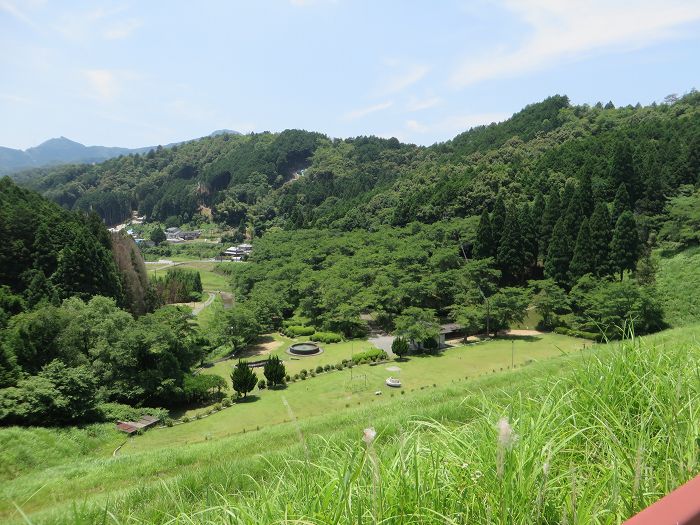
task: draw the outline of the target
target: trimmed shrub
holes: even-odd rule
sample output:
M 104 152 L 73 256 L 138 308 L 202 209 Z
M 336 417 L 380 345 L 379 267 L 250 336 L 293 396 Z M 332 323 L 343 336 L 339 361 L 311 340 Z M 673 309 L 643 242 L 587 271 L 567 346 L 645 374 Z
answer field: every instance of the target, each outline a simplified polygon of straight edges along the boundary
M 314 327 L 310 326 L 296 325 L 292 325 L 284 328 L 283 331 L 284 335 L 290 337 L 309 336 L 313 335 L 316 331 Z
M 231 402 L 229 398 L 224 398 L 222 402 L 222 406 L 227 408 L 231 406 Z
M 363 360 L 376 359 L 386 359 L 387 357 L 386 352 L 380 349 L 372 348 L 374 349 L 369 349 L 358 353 L 354 355 L 353 359 L 356 363 Z
M 258 383 L 258 388 L 261 390 L 266 388 L 267 382 L 265 379 L 260 379 Z
M 316 332 L 311 336 L 314 341 L 325 343 L 327 344 L 332 343 L 337 343 L 342 341 L 343 339 L 342 335 L 334 332 Z
M 324 370 L 323 366 L 320 365 L 316 367 L 315 372 L 318 374 L 323 372 Z

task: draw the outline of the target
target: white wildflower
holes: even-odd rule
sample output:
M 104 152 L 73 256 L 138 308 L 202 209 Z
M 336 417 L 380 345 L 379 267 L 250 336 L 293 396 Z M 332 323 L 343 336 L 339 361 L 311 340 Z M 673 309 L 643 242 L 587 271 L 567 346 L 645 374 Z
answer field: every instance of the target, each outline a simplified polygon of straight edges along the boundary
M 374 440 L 376 436 L 376 430 L 372 427 L 370 427 L 365 429 L 364 428 L 362 440 L 368 445 L 370 445 Z
M 497 426 L 498 430 L 498 442 L 499 446 L 507 449 L 511 448 L 517 439 L 517 437 L 512 428 L 507 418 L 501 418 L 498 422 Z

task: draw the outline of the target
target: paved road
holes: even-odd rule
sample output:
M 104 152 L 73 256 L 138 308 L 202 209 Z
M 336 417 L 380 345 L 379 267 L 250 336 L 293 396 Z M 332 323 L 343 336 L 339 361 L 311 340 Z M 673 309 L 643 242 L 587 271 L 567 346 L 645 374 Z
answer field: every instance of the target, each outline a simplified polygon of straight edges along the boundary
M 386 352 L 390 358 L 394 357 L 391 347 L 395 337 L 390 335 L 377 335 L 370 336 L 367 340 L 378 348 Z
M 211 305 L 215 299 L 217 292 L 209 292 L 209 297 L 205 302 L 196 304 L 192 311 L 193 315 L 196 316 L 200 314 L 203 309 Z

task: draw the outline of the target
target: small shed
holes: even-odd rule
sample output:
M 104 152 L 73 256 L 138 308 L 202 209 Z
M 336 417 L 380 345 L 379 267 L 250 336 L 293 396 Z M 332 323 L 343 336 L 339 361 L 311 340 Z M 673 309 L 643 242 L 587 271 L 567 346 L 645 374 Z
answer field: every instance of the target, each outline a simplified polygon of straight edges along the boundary
M 449 338 L 454 338 L 463 334 L 463 328 L 460 324 L 456 323 L 448 323 L 440 325 L 440 330 L 438 342 L 440 348 L 446 346 L 445 340 Z
M 140 430 L 145 430 L 153 426 L 159 422 L 159 418 L 147 415 L 143 415 L 139 420 L 135 422 L 126 421 L 118 421 L 116 427 L 117 430 L 124 432 L 131 435 Z

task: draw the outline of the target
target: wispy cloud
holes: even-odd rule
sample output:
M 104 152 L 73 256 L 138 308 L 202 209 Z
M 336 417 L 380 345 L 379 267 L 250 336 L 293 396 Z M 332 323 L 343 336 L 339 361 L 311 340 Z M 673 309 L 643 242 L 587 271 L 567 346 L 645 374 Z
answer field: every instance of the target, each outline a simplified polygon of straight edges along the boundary
M 420 64 L 412 64 L 401 69 L 403 70 L 390 75 L 382 81 L 380 85 L 375 92 L 375 96 L 385 96 L 400 92 L 411 86 L 421 80 L 430 71 L 430 67 Z
M 387 102 L 380 103 L 366 107 L 350 111 L 345 114 L 344 117 L 345 120 L 353 120 L 358 119 L 377 112 L 385 110 L 389 108 L 393 105 L 393 101 L 385 101 Z
M 481 114 L 454 115 L 429 123 L 422 123 L 416 120 L 407 120 L 405 124 L 406 128 L 413 133 L 442 135 L 449 136 L 459 132 L 465 131 L 473 127 L 503 121 L 511 116 L 505 113 L 479 113 Z
M 134 31 L 143 25 L 143 21 L 137 18 L 134 18 L 126 20 L 120 21 L 109 27 L 103 32 L 103 38 L 110 40 L 115 40 L 129 37 Z
M 696 0 L 667 0 L 662 4 L 653 0 L 554 0 L 505 0 L 505 6 L 523 20 L 533 31 L 516 49 L 500 51 L 463 62 L 452 75 L 451 82 L 455 87 L 465 87 L 488 79 L 512 77 L 554 66 L 563 62 L 570 62 L 601 52 L 618 52 L 641 48 L 662 40 L 679 37 L 679 26 L 700 19 L 700 3 Z
M 73 12 L 60 17 L 53 27 L 66 39 L 74 41 L 83 41 L 98 38 L 109 40 L 115 40 L 127 38 L 136 30 L 143 25 L 143 20 L 136 17 L 125 18 L 124 13 L 128 7 L 125 6 L 117 6 L 109 8 L 101 7 L 80 12 Z
M 443 100 L 439 97 L 431 97 L 420 99 L 413 96 L 409 101 L 406 106 L 407 111 L 412 112 L 420 111 L 434 107 L 440 104 Z
M 122 91 L 124 81 L 135 77 L 134 73 L 122 70 L 102 69 L 87 69 L 82 72 L 92 97 L 104 102 L 110 102 L 118 98 Z
M 0 0 L 0 10 L 10 15 L 16 19 L 26 24 L 35 29 L 38 29 L 38 26 L 24 11 L 17 7 L 15 3 L 8 0 Z

